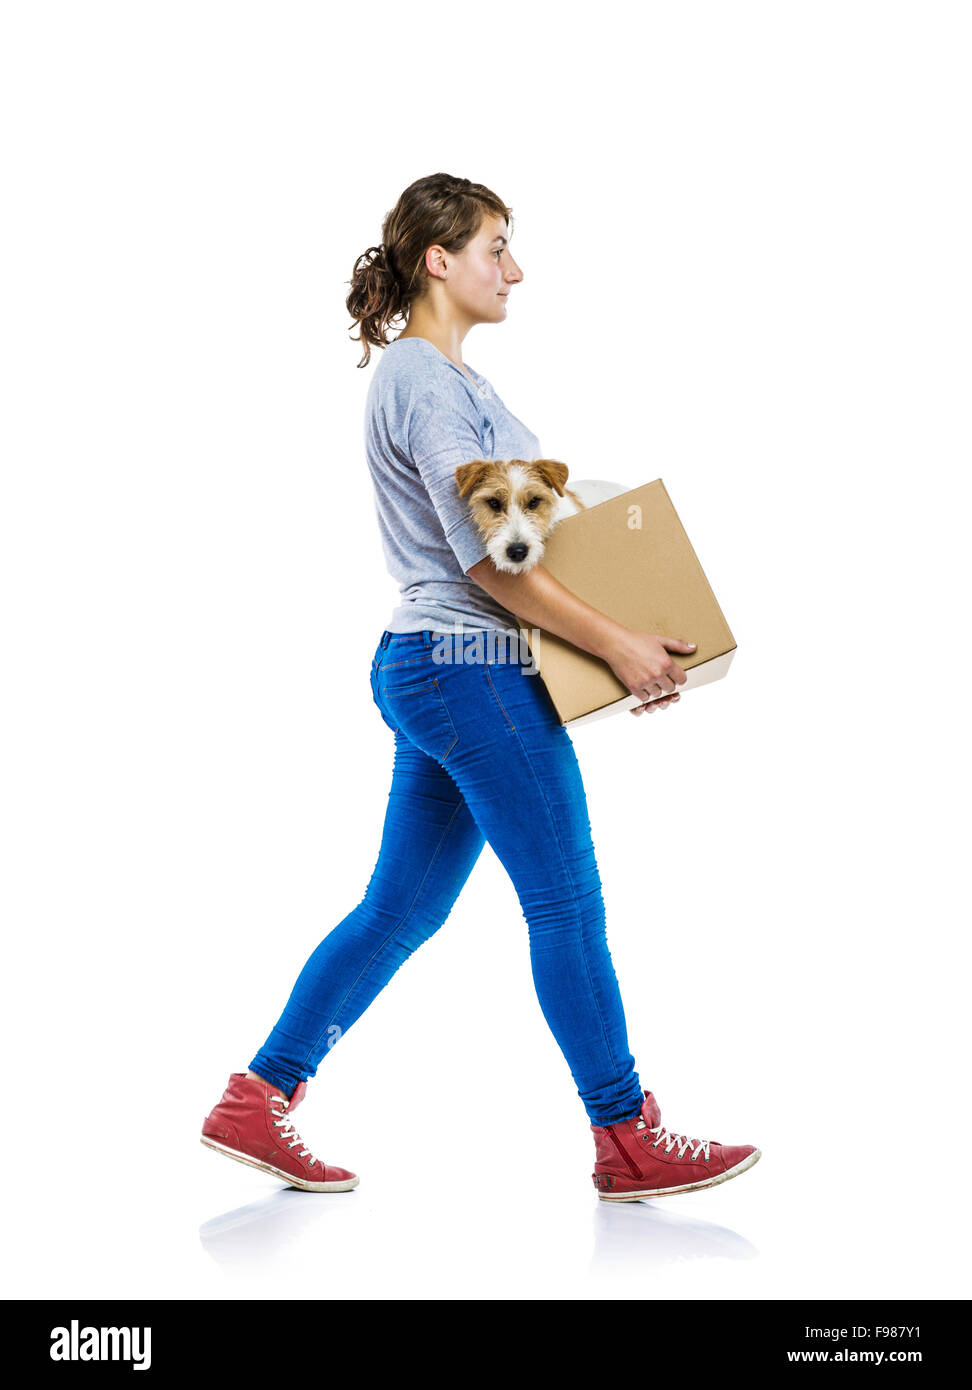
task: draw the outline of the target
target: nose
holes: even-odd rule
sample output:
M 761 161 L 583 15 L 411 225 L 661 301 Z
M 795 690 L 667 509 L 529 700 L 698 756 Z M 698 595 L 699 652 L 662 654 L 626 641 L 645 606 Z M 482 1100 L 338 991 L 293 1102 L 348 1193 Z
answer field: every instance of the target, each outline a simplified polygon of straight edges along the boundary
M 524 543 L 513 543 L 507 546 L 506 553 L 507 557 L 513 561 L 518 562 L 524 559 L 528 552 L 528 546 Z

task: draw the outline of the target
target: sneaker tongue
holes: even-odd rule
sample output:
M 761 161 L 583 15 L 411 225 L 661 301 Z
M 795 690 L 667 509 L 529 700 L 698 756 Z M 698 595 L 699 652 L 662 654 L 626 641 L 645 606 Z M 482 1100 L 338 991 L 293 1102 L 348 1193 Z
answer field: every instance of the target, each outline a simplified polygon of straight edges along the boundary
M 658 1126 L 661 1122 L 661 1115 L 660 1108 L 652 1092 L 645 1090 L 645 1100 L 642 1107 L 641 1113 L 646 1122 L 649 1127 L 654 1128 Z
M 294 1091 L 287 1106 L 287 1113 L 290 1114 L 296 1109 L 304 1097 L 307 1087 L 307 1081 L 302 1081 Z

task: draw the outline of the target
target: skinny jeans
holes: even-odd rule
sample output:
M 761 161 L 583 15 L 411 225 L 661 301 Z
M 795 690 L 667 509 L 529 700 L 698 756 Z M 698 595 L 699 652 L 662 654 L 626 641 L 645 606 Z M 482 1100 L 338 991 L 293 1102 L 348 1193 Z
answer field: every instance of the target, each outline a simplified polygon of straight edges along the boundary
M 570 736 L 526 650 L 496 634 L 463 632 L 446 637 L 429 630 L 413 633 L 383 632 L 371 665 L 373 702 L 394 737 L 394 763 L 378 858 L 363 898 L 323 939 L 303 966 L 280 1018 L 248 1067 L 290 1095 L 299 1082 L 313 1078 L 319 1065 L 406 960 L 443 925 L 487 841 L 509 874 L 527 924 L 532 973 L 540 1008 L 563 1055 L 591 1124 L 606 1125 L 638 1114 L 644 1097 L 629 1047 L 622 1001 L 606 938 L 605 912 L 582 778 Z

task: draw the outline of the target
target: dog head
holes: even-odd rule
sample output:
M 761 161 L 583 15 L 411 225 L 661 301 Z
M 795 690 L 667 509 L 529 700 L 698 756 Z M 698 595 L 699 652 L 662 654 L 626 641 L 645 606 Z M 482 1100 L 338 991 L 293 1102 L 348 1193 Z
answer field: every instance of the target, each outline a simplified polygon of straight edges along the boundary
M 565 499 L 568 466 L 556 460 L 542 459 L 530 462 L 514 459 L 507 461 L 476 460 L 459 466 L 455 475 L 459 497 L 466 497 L 496 568 L 509 573 L 522 573 L 533 567 L 542 556 L 547 538 L 558 521 L 573 508 Z

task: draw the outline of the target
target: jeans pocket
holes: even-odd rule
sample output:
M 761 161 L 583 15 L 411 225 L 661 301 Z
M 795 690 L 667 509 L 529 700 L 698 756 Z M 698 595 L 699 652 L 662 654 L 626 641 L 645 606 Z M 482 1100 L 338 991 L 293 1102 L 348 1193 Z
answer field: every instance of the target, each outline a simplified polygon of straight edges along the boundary
M 376 662 L 373 662 L 371 672 L 371 686 L 373 702 L 376 706 L 383 721 L 392 731 L 393 733 L 397 732 L 397 728 L 388 716 L 382 703 L 379 694 L 377 680 L 378 668 Z
M 422 653 L 398 660 L 382 661 L 377 670 L 377 677 L 380 695 L 386 700 L 399 693 L 405 694 L 428 687 L 439 669 L 428 650 Z
M 407 687 L 396 686 L 390 690 L 380 683 L 379 694 L 393 726 L 402 732 L 420 749 L 439 763 L 444 763 L 458 741 L 458 733 L 443 696 L 437 679 L 433 677 Z

